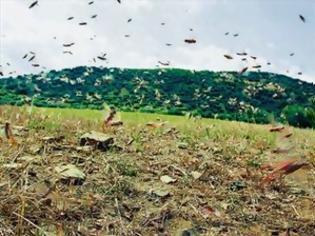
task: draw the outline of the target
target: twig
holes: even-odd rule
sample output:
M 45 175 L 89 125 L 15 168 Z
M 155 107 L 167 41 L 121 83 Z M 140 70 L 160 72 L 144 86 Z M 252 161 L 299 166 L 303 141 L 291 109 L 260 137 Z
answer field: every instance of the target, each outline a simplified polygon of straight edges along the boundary
M 291 204 L 291 206 L 295 212 L 298 217 L 301 218 L 301 217 L 297 210 L 293 204 Z
M 13 212 L 13 214 L 21 218 L 33 226 L 37 229 L 39 230 L 45 235 L 49 236 L 44 230 L 29 220 L 21 215 L 15 212 Z
M 120 222 L 121 228 L 125 234 L 126 236 L 126 232 L 124 232 L 124 226 L 123 226 L 121 213 L 119 207 L 118 199 L 116 197 L 115 199 L 115 203 L 117 210 Z

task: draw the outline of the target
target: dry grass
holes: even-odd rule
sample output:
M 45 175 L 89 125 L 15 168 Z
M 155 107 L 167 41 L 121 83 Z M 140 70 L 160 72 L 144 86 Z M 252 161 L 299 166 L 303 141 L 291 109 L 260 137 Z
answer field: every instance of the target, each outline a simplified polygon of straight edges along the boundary
M 307 170 L 302 170 L 264 187 L 261 186 L 261 178 L 266 175 L 260 171 L 260 165 L 285 158 L 300 158 L 314 165 L 315 155 L 315 132 L 311 130 L 304 130 L 289 128 L 293 133 L 289 143 L 277 134 L 270 133 L 267 126 L 251 125 L 243 123 L 212 120 L 189 120 L 184 117 L 166 116 L 149 114 L 127 113 L 120 114 L 125 126 L 117 128 L 110 128 L 105 132 L 114 137 L 117 147 L 105 152 L 80 149 L 78 140 L 82 133 L 92 130 L 101 131 L 101 124 L 105 114 L 99 111 L 44 109 L 21 107 L 0 107 L 0 126 L 9 120 L 12 125 L 17 145 L 10 145 L 3 135 L 0 144 L 0 235 L 189 235 L 271 235 L 272 232 L 285 233 L 289 230 L 292 235 L 314 235 L 315 219 L 315 174 L 313 166 Z M 87 175 L 84 181 L 64 181 L 54 168 L 62 164 L 74 164 Z M 282 144 L 295 146 L 288 154 L 276 154 L 271 151 Z M 146 126 L 146 122 L 155 122 L 157 118 L 168 123 L 160 128 L 154 129 Z M 167 184 L 159 180 L 164 174 L 172 177 L 177 182 Z

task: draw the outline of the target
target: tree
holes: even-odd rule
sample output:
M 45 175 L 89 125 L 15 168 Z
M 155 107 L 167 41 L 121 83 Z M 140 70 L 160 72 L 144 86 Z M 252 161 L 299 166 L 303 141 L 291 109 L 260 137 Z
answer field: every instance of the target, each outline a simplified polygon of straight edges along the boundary
M 289 125 L 296 126 L 302 128 L 313 128 L 315 124 L 315 111 L 311 108 L 304 108 L 298 105 L 288 105 L 290 106 L 286 106 L 283 110 L 282 113 Z

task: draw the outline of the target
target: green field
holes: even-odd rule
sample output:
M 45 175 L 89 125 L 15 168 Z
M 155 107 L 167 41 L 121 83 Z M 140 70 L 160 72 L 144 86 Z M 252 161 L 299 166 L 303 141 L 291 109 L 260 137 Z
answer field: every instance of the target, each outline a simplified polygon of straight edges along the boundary
M 249 143 L 251 141 L 263 140 L 266 141 L 270 144 L 274 144 L 276 136 L 268 131 L 272 125 L 257 125 L 234 121 L 227 121 L 214 119 L 198 118 L 189 119 L 183 116 L 163 115 L 150 113 L 128 112 L 119 112 L 118 117 L 129 127 L 143 127 L 146 123 L 160 120 L 166 122 L 167 126 L 175 127 L 180 130 L 189 135 L 197 138 L 214 139 L 220 141 L 230 139 L 248 139 Z M 42 114 L 48 115 L 47 123 L 55 123 L 84 120 L 93 125 L 96 129 L 100 129 L 101 125 L 100 125 L 108 112 L 105 111 L 85 109 L 49 108 L 25 107 L 21 109 L 35 113 L 35 115 Z M 290 127 L 297 142 L 315 150 L 315 131 L 312 129 L 302 129 Z

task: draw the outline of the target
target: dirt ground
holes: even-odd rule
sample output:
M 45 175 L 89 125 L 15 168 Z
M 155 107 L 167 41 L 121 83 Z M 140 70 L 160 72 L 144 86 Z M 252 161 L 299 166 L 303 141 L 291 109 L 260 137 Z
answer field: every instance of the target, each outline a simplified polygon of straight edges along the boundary
M 237 138 L 232 136 L 224 139 L 206 138 L 180 131 L 176 126 L 139 124 L 134 126 L 111 127 L 102 132 L 99 125 L 86 120 L 79 121 L 65 120 L 51 126 L 46 122 L 50 119 L 42 114 L 30 117 L 23 113 L 11 120 L 14 143 L 2 134 L 0 144 L 0 235 L 57 235 L 85 236 L 92 235 L 136 235 L 141 236 L 160 235 L 190 236 L 201 235 L 315 235 L 315 191 L 314 150 L 305 143 L 295 143 L 294 149 L 285 154 L 278 154 L 271 143 L 265 138 L 253 140 L 245 136 Z M 308 165 L 289 175 L 277 176 L 273 181 L 267 182 L 262 181 L 273 170 L 261 168 L 266 164 L 293 157 L 302 159 Z M 96 143 L 90 142 L 84 146 L 80 145 L 80 135 L 93 130 L 103 133 L 114 141 L 101 150 Z M 4 121 L 10 118 L 3 112 L 0 128 L 4 129 Z M 206 127 L 198 126 L 197 132 L 203 132 Z

